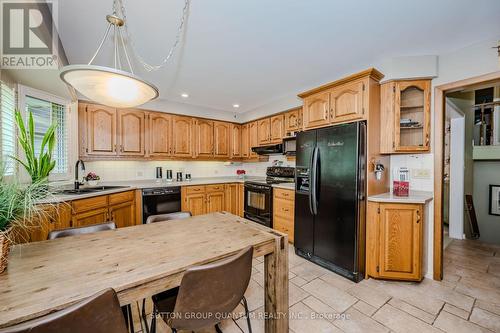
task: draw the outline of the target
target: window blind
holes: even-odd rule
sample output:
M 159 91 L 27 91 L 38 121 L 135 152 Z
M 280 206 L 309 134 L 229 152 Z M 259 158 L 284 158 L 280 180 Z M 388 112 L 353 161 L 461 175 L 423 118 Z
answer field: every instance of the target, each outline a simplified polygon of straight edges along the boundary
M 13 175 L 15 170 L 15 165 L 14 160 L 9 156 L 16 156 L 16 129 L 14 113 L 15 114 L 16 97 L 15 90 L 9 87 L 6 83 L 0 82 L 0 106 L 1 110 L 0 125 L 0 130 L 1 134 L 0 141 L 0 149 L 2 164 L 4 175 Z
M 66 174 L 68 171 L 68 153 L 67 126 L 65 110 L 65 106 L 60 104 L 26 95 L 26 113 L 28 116 L 30 111 L 33 115 L 35 130 L 35 154 L 39 157 L 41 143 L 45 134 L 52 123 L 57 123 L 56 134 L 56 145 L 53 152 L 53 158 L 56 162 L 55 167 L 51 174 Z

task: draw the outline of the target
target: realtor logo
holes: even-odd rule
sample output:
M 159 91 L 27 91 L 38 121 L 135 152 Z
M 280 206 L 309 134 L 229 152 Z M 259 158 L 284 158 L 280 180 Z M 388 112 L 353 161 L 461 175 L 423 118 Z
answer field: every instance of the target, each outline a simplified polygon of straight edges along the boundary
M 58 69 L 58 40 L 56 29 L 57 7 L 54 1 L 34 0 L 26 0 L 22 1 L 10 0 L 0 0 L 0 16 L 2 20 L 1 29 L 1 57 L 0 68 L 21 69 Z

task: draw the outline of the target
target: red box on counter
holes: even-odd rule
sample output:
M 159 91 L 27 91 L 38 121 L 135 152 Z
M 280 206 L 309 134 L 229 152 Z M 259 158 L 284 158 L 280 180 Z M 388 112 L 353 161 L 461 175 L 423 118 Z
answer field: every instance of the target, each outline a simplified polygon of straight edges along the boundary
M 407 181 L 393 181 L 393 194 L 396 196 L 400 196 L 405 197 L 409 196 L 409 182 Z

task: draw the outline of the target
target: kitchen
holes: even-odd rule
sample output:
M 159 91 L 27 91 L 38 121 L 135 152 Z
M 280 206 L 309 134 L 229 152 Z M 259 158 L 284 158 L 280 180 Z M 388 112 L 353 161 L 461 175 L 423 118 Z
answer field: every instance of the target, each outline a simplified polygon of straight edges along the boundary
M 82 303 L 110 287 L 128 331 L 157 331 L 197 330 L 203 322 L 177 323 L 160 315 L 166 305 L 164 297 L 182 297 L 182 287 L 198 269 L 228 269 L 234 264 L 235 280 L 242 279 L 240 289 L 231 291 L 239 300 L 229 308 L 199 311 L 228 313 L 238 307 L 240 314 L 230 319 L 205 322 L 217 331 L 240 332 L 254 331 L 281 332 L 355 330 L 406 331 L 405 323 L 418 330 L 435 329 L 454 331 L 459 326 L 496 331 L 500 321 L 496 302 L 474 289 L 464 290 L 460 278 L 446 272 L 447 253 L 439 241 L 441 198 L 435 188 L 439 155 L 438 144 L 442 133 L 435 110 L 439 97 L 435 92 L 439 85 L 499 71 L 496 52 L 477 44 L 448 53 L 429 44 L 427 55 L 402 56 L 396 51 L 382 60 L 373 58 L 328 70 L 331 60 L 322 65 L 322 73 L 310 79 L 281 79 L 275 70 L 260 76 L 262 88 L 252 84 L 255 73 L 247 72 L 247 82 L 240 82 L 240 95 L 232 93 L 238 84 L 220 72 L 210 72 L 211 85 L 202 71 L 184 72 L 179 61 L 192 42 L 186 21 L 200 29 L 198 3 L 187 0 L 173 6 L 182 14 L 180 23 L 170 12 L 169 17 L 178 25 L 170 55 L 173 64 L 150 66 L 125 39 L 132 38 L 125 28 L 145 33 L 146 20 L 138 21 L 137 5 L 114 2 L 113 13 L 106 17 L 108 27 L 101 41 L 104 6 L 98 5 L 86 17 L 96 20 L 81 43 L 96 53 L 87 55 L 73 37 L 79 34 L 64 16 L 60 33 L 66 60 L 58 69 L 37 69 L 43 84 L 23 69 L 2 69 L 0 102 L 2 107 L 2 158 L 6 163 L 2 183 L 37 183 L 22 163 L 30 156 L 20 133 L 33 136 L 33 157 L 42 159 L 46 133 L 54 132 L 52 172 L 46 176 L 48 192 L 37 198 L 33 209 L 44 212 L 16 234 L 1 255 L 5 273 L 0 274 L 0 301 L 8 306 L 0 310 L 0 330 L 38 320 Z M 468 52 L 477 52 L 484 60 L 485 68 L 460 72 Z M 133 95 L 127 82 L 118 92 L 110 88 L 114 81 L 106 76 L 134 81 L 142 95 Z M 195 284 L 189 288 L 212 300 L 207 306 L 224 305 L 224 294 L 195 289 Z M 198 284 L 225 281 L 229 273 L 210 280 L 210 271 L 198 276 Z M 59 8 L 66 14 L 82 11 L 82 4 L 65 3 Z M 464 251 L 478 252 L 477 246 L 457 240 Z M 193 77 L 197 72 L 207 86 L 201 90 Z M 124 26 L 125 8 L 136 18 Z M 40 269 L 40 277 L 29 278 L 28 270 Z M 314 315 L 326 313 L 340 317 L 313 319 Z M 50 253 L 62 253 L 50 263 Z M 149 56 L 165 53 L 153 48 Z M 495 264 L 490 257 L 488 277 Z M 47 266 L 39 265 L 36 252 Z M 82 253 L 77 261 L 69 254 Z M 180 70 L 180 81 L 172 80 Z M 10 156 L 19 156 L 20 162 L 13 161 Z M 408 54 L 422 54 L 410 48 Z M 35 120 L 31 131 L 30 114 Z M 156 40 L 150 35 L 143 42 Z M 232 65 L 226 57 L 227 71 Z M 59 292 L 51 287 L 61 285 Z

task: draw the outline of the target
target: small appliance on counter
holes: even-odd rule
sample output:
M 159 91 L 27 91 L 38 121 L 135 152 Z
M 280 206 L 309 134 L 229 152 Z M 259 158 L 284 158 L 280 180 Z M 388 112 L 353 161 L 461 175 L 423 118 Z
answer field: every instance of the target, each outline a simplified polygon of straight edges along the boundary
M 168 169 L 170 170 L 166 170 L 166 181 L 171 182 L 173 181 L 173 174 L 172 170 Z
M 293 183 L 295 178 L 295 168 L 291 167 L 274 166 L 272 167 L 268 167 L 266 173 L 267 177 L 262 179 L 255 179 L 244 182 L 244 217 L 268 227 L 272 227 L 272 214 L 273 210 L 272 205 L 272 184 L 287 183 Z
M 183 180 L 183 176 L 182 172 L 177 172 L 176 175 L 176 181 L 178 182 L 182 182 Z
M 395 196 L 408 197 L 409 195 L 409 171 L 407 167 L 400 167 L 396 173 L 396 174 L 393 181 L 393 193 Z
M 185 175 L 185 180 L 187 181 L 191 181 L 192 177 L 191 179 L 191 174 L 187 173 Z
M 156 178 L 158 179 L 162 179 L 163 175 L 161 174 L 163 174 L 163 170 L 162 167 L 156 167 Z

